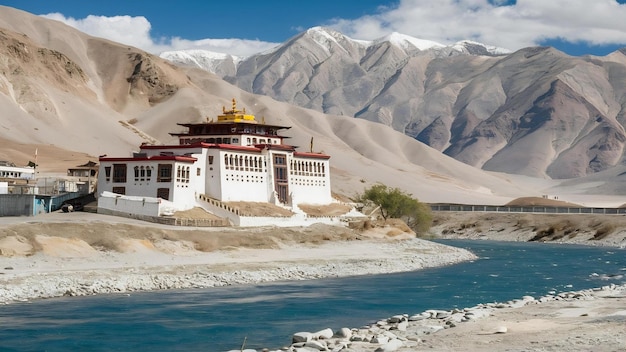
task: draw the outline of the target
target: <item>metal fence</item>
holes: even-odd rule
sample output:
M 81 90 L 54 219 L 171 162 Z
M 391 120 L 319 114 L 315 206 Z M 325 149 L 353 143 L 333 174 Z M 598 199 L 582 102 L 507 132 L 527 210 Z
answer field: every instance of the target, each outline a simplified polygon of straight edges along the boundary
M 535 206 L 504 206 L 482 205 L 443 204 L 430 204 L 431 209 L 434 211 L 453 211 L 474 212 L 519 213 L 535 213 L 558 214 L 602 214 L 619 215 L 626 214 L 626 208 L 597 208 L 579 207 L 575 208 L 563 207 Z

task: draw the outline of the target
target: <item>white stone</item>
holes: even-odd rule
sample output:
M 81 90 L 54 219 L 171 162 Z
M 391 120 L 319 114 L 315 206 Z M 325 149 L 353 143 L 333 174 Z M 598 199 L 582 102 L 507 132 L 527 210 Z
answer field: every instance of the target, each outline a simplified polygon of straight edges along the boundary
M 382 344 L 386 344 L 389 340 L 389 337 L 388 337 L 384 335 L 376 335 L 369 341 L 372 343 Z
M 395 339 L 394 339 L 376 349 L 375 352 L 389 352 L 396 351 L 403 346 L 403 342 L 399 340 Z
M 348 329 L 350 328 L 343 328 L 339 329 L 335 334 L 334 336 L 340 338 L 345 338 L 349 339 L 352 335 L 352 330 Z
M 365 340 L 365 336 L 356 334 L 350 337 L 350 341 L 358 342 L 363 341 Z
M 426 319 L 430 317 L 430 314 L 426 313 L 419 313 L 421 314 L 416 314 L 409 317 L 408 320 L 411 321 L 418 321 Z
M 406 318 L 402 315 L 396 315 L 389 318 L 388 318 L 387 322 L 390 323 L 397 323 L 402 321 Z
M 324 351 L 328 349 L 328 348 L 325 342 L 323 341 L 319 341 L 314 340 L 303 343 L 305 344 L 302 346 L 306 348 L 311 348 L 316 349 L 319 351 Z
M 397 330 L 402 331 L 406 331 L 408 326 L 408 322 L 407 321 L 403 321 L 399 323 L 398 323 L 396 327 Z
M 332 338 L 334 334 L 332 330 L 333 329 L 327 328 L 317 332 L 314 334 L 314 338 L 319 339 L 328 339 Z
M 309 332 L 299 332 L 292 335 L 292 343 L 306 342 L 312 340 L 313 336 L 314 335 Z

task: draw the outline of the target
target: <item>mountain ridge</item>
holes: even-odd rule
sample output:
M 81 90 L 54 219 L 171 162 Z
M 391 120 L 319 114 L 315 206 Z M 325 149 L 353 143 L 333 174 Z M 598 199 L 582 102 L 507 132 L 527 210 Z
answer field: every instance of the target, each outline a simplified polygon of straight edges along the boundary
M 478 202 L 488 204 L 502 204 L 514 197 L 542 192 L 511 180 L 510 176 L 485 172 L 459 162 L 403 134 L 376 123 L 326 114 L 277 101 L 270 97 L 248 93 L 212 74 L 200 69 L 176 66 L 165 60 L 132 47 L 89 36 L 61 23 L 2 6 L 0 13 L 0 27 L 4 61 L 0 63 L 0 104 L 4 113 L 0 123 L 1 158 L 25 165 L 38 149 L 38 172 L 42 175 L 50 173 L 65 173 L 66 169 L 96 158 L 100 155 L 128 156 L 143 143 L 177 143 L 169 132 L 178 132 L 178 123 L 199 122 L 215 116 L 235 98 L 239 105 L 270 123 L 290 126 L 287 137 L 292 145 L 307 146 L 312 137 L 315 141 L 314 150 L 331 154 L 333 192 L 347 198 L 355 195 L 369 185 L 381 183 L 402 189 L 424 201 L 433 202 Z M 27 51 L 7 50 L 10 43 Z
M 422 41 L 411 44 L 405 35 L 394 34 L 372 42 L 355 41 L 338 32 L 320 27 L 314 27 L 295 36 L 273 50 L 242 59 L 234 72 L 216 72 L 217 75 L 247 91 L 329 114 L 360 118 L 389 126 L 467 164 L 493 171 L 561 179 L 581 177 L 618 166 L 624 158 L 626 90 L 623 79 L 626 75 L 625 48 L 603 57 L 572 57 L 550 47 L 529 47 L 505 54 L 501 49 L 466 40 L 447 47 Z M 545 148 L 531 153 L 522 153 L 520 146 L 533 146 L 538 140 Z M 527 127 L 529 119 L 545 131 L 530 131 Z M 560 89 L 552 89 L 557 81 Z

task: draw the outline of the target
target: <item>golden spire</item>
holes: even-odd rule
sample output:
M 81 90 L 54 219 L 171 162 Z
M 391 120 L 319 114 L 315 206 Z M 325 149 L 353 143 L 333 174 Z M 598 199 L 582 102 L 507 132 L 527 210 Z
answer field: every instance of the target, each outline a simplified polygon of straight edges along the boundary
M 218 121 L 232 121 L 239 122 L 256 123 L 254 115 L 247 115 L 244 107 L 242 111 L 237 110 L 236 101 L 235 97 L 232 100 L 232 110 L 227 111 L 223 105 L 223 114 L 218 116 Z

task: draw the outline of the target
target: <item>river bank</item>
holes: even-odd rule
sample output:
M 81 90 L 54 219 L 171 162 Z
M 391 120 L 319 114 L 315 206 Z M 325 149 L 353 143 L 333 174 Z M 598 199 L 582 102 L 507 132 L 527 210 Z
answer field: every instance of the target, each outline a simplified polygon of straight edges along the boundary
M 399 272 L 452 264 L 477 258 L 468 251 L 414 238 L 414 234 L 407 228 L 400 225 L 354 229 L 321 225 L 299 228 L 184 228 L 150 224 L 134 220 L 87 213 L 52 213 L 32 218 L 3 218 L 0 236 L 0 303 L 66 296 L 74 296 L 167 289 L 196 288 L 290 280 L 297 280 Z
M 529 241 L 576 244 L 598 246 L 607 246 L 621 248 L 626 248 L 626 216 L 618 215 L 590 214 L 540 214 L 518 213 L 452 212 L 433 212 L 433 225 L 430 232 L 435 238 L 450 239 L 466 239 L 528 242 Z
M 314 332 L 298 332 L 293 335 L 293 344 L 282 350 L 297 351 L 356 351 L 371 352 L 427 350 L 432 351 L 465 351 L 469 352 L 500 351 L 623 351 L 626 346 L 626 337 L 623 333 L 626 320 L 626 285 L 608 285 L 599 288 L 545 295 L 540 297 L 525 296 L 511 301 L 487 303 L 468 308 L 448 310 L 428 310 L 415 314 L 399 314 L 359 328 L 343 328 L 333 332 L 330 328 Z

